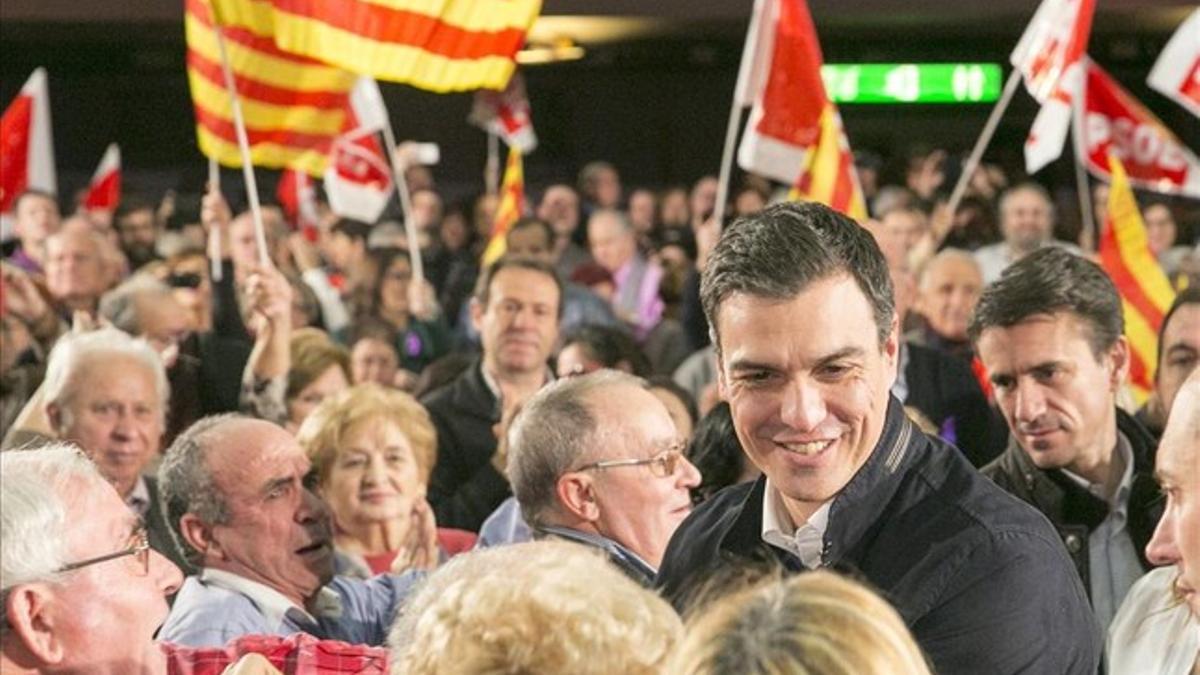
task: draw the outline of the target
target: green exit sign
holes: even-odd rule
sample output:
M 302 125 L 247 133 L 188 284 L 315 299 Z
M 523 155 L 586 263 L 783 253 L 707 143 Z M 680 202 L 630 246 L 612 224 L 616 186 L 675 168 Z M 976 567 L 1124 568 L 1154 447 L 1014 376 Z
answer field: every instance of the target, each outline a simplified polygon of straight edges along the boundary
M 828 96 L 837 103 L 866 104 L 943 103 L 984 103 L 997 101 L 1002 87 L 1002 69 L 997 63 L 898 64 L 865 63 L 861 64 L 827 64 L 822 67 L 822 76 Z

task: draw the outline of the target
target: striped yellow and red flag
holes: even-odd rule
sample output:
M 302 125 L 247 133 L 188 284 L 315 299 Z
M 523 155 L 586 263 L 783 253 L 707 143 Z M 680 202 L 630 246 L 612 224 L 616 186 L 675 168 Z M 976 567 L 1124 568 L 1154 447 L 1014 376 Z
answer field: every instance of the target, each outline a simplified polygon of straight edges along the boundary
M 792 199 L 800 199 L 822 203 L 862 223 L 868 216 L 864 196 L 858 181 L 852 154 L 837 109 L 831 102 L 827 102 L 821 115 L 818 139 L 805 158 L 803 169 L 788 196 Z
M 1149 248 L 1144 225 L 1123 165 L 1116 157 L 1110 154 L 1108 158 L 1112 180 L 1098 252 L 1102 266 L 1112 279 L 1121 297 L 1125 322 L 1125 334 L 1129 341 L 1131 354 L 1130 383 L 1133 395 L 1139 405 L 1145 401 L 1152 389 L 1157 358 L 1157 333 L 1164 316 L 1174 299 L 1174 293 L 1168 280 Z
M 525 214 L 525 200 L 522 156 L 519 150 L 514 147 L 510 147 L 502 182 L 499 203 L 494 217 L 489 240 L 482 256 L 482 266 L 487 267 L 504 255 L 506 248 L 506 236 L 512 226 Z
M 220 23 L 245 122 L 253 164 L 271 168 L 297 168 L 318 176 L 324 171 L 332 141 L 346 127 L 349 95 L 357 77 L 346 71 L 282 51 L 274 43 L 271 36 L 242 26 L 227 26 L 222 15 Z M 188 75 L 195 113 L 198 144 L 202 153 L 230 167 L 241 166 L 229 93 L 226 88 L 211 7 L 207 0 L 185 0 L 185 25 Z
M 523 46 L 526 33 L 541 9 L 541 0 L 213 0 L 224 23 L 248 28 L 261 35 L 272 35 L 278 48 L 378 79 L 402 83 L 437 92 L 462 91 L 481 88 L 503 89 L 514 71 L 516 52 Z

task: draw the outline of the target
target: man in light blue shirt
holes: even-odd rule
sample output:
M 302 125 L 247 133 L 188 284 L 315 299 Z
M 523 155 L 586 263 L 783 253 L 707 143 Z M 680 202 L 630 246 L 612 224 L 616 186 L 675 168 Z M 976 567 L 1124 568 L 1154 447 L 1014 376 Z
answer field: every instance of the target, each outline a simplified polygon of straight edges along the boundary
M 175 538 L 201 571 L 186 579 L 158 639 L 191 646 L 219 646 L 244 634 L 285 635 L 303 631 L 319 638 L 371 645 L 383 644 L 388 627 L 417 579 L 415 574 L 379 576 L 365 582 L 334 576 L 331 520 L 325 505 L 302 484 L 309 469 L 309 459 L 290 434 L 271 423 L 233 415 L 202 419 L 181 435 L 167 452 L 159 471 L 160 493 Z

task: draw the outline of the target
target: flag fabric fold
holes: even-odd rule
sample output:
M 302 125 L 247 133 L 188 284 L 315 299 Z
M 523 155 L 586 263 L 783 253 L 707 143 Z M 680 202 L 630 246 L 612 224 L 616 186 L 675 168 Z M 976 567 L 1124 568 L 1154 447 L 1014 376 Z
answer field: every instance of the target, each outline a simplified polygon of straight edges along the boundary
M 318 236 L 318 225 L 319 217 L 316 200 L 315 187 L 311 178 L 306 172 L 296 169 L 287 169 L 282 172 L 276 190 L 276 196 L 288 222 L 310 242 L 316 243 Z
M 793 186 L 793 196 L 820 202 L 860 220 L 867 215 L 848 140 L 835 104 L 828 99 L 820 72 L 823 60 L 815 28 L 804 0 L 765 0 L 756 3 L 735 91 L 735 101 L 741 105 L 752 104 L 752 108 L 738 152 L 738 163 L 741 168 Z
M 1189 149 L 1152 113 L 1097 64 L 1088 61 L 1085 91 L 1073 104 L 1075 119 L 1074 134 L 1079 158 L 1091 173 L 1104 179 L 1109 179 L 1109 155 L 1119 159 L 1130 183 L 1136 187 L 1161 193 L 1200 199 L 1200 159 Z
M 121 170 L 121 159 L 119 147 L 116 143 L 110 143 L 107 148 L 90 182 L 83 203 L 85 209 L 111 212 L 115 212 L 120 202 L 122 177 Z
M 1096 0 L 1043 0 L 1010 56 L 1010 62 L 1022 75 L 1027 90 L 1041 106 L 1026 141 L 1024 150 L 1027 173 L 1033 174 L 1061 155 L 1070 125 L 1072 101 L 1083 85 L 1087 46 Z
M 1165 274 L 1150 251 L 1144 225 L 1126 173 L 1120 159 L 1110 155 L 1109 161 L 1112 180 L 1098 252 L 1102 266 L 1112 279 L 1121 297 L 1125 322 L 1125 334 L 1130 344 L 1130 386 L 1139 405 L 1144 402 L 1152 389 L 1157 361 L 1157 333 L 1164 316 L 1174 299 L 1174 292 Z
M 17 196 L 29 189 L 37 189 L 52 194 L 57 194 L 57 185 L 46 69 L 38 67 L 31 75 L 0 118 L 0 214 L 10 214 Z
M 349 93 L 357 78 L 353 74 L 314 60 L 290 54 L 276 47 L 271 34 L 242 26 L 214 24 L 213 9 L 206 0 L 185 0 L 185 26 L 188 76 L 196 122 L 198 144 L 202 153 L 226 166 L 241 167 L 230 96 L 226 88 L 214 25 L 220 25 L 241 105 L 253 164 L 270 168 L 295 167 L 317 176 L 323 172 L 335 137 L 346 130 Z
M 502 138 L 508 146 L 517 148 L 523 155 L 527 155 L 537 148 L 537 139 L 532 122 L 530 105 L 527 97 L 524 79 L 519 72 L 513 75 L 505 89 L 500 92 L 488 89 L 481 89 L 475 93 L 472 109 L 467 120 L 473 125 Z
M 1147 81 L 1150 86 L 1172 99 L 1200 118 L 1200 7 L 1190 14 L 1169 40 L 1149 74 Z
M 525 213 L 525 200 L 522 155 L 516 147 L 510 147 L 500 191 L 500 199 L 493 221 L 489 240 L 482 256 L 481 263 L 485 268 L 503 256 L 506 251 L 506 235 L 511 228 Z
M 213 0 L 223 24 L 247 28 L 261 35 L 272 35 L 276 45 L 286 52 L 314 59 L 361 74 L 437 92 L 463 91 L 480 88 L 503 89 L 514 71 L 516 52 L 523 46 L 526 34 L 541 9 L 541 0 Z

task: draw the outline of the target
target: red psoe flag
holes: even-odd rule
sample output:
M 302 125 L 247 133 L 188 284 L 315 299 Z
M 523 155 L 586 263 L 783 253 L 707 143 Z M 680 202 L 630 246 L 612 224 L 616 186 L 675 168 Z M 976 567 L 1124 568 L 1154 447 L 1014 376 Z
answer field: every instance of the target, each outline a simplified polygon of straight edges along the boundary
M 753 106 L 738 152 L 738 163 L 741 168 L 794 186 L 796 196 L 826 204 L 861 221 L 867 215 L 848 140 L 835 105 L 827 97 L 820 71 L 823 59 L 813 21 L 804 0 L 761 0 L 756 3 L 747 45 L 744 49 L 734 100 L 740 104 Z
M 37 189 L 55 195 L 57 187 L 46 70 L 40 67 L 34 71 L 0 118 L 0 214 L 10 214 L 15 198 L 27 189 Z
M 1084 95 L 1074 106 L 1077 152 L 1091 174 L 1109 180 L 1110 156 L 1120 161 L 1130 183 L 1139 188 L 1166 194 L 1200 198 L 1200 160 L 1164 124 L 1099 66 L 1089 61 Z
M 1157 361 L 1157 333 L 1165 314 L 1174 300 L 1174 293 L 1165 274 L 1150 251 L 1143 222 L 1123 165 L 1115 156 L 1109 156 L 1112 181 L 1098 253 L 1102 266 L 1112 279 L 1121 297 L 1125 322 L 1125 334 L 1129 341 L 1131 354 L 1130 383 L 1135 398 L 1139 404 L 1145 401 L 1152 389 Z
M 122 180 L 121 171 L 121 159 L 119 147 L 116 143 L 110 143 L 106 150 L 89 184 L 88 191 L 84 199 L 83 206 L 89 210 L 105 211 L 110 213 L 115 212 L 120 201 Z
M 537 139 L 531 116 L 531 109 L 526 92 L 524 79 L 519 72 L 513 75 L 505 89 L 499 92 L 488 89 L 480 89 L 475 93 L 472 109 L 467 120 L 472 124 L 503 139 L 508 146 L 517 148 L 525 156 L 537 148 Z
M 309 241 L 315 243 L 318 237 L 317 227 L 319 218 L 316 201 L 315 188 L 309 175 L 304 171 L 296 169 L 288 169 L 282 172 L 276 191 L 276 196 L 284 212 L 285 218 Z
M 1177 102 L 1200 118 L 1200 9 L 1196 9 L 1177 30 L 1164 48 L 1151 71 L 1147 81 L 1150 86 Z
M 1009 58 L 1012 65 L 1021 72 L 1028 92 L 1042 105 L 1026 140 L 1025 159 L 1027 172 L 1033 174 L 1061 155 L 1071 118 L 1071 103 L 1082 85 L 1087 46 L 1096 0 L 1044 0 Z

